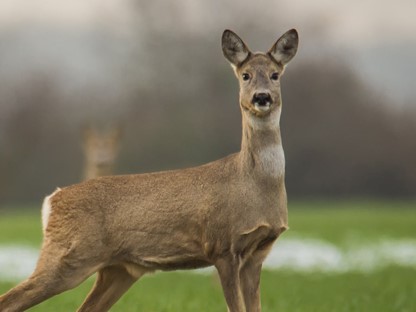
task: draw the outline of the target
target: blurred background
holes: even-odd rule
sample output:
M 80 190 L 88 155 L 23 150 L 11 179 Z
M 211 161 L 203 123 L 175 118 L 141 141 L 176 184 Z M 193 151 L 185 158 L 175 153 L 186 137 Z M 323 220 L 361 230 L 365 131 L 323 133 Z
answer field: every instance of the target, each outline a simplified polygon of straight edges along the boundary
M 238 85 L 230 66 L 222 55 L 220 39 L 224 28 L 232 29 L 243 38 L 253 51 L 266 51 L 287 29 L 296 28 L 300 35 L 300 48 L 282 78 L 283 110 L 281 124 L 286 160 L 286 182 L 289 199 L 290 230 L 275 245 L 265 263 L 262 275 L 262 305 L 264 311 L 332 312 L 337 311 L 416 311 L 416 81 L 414 77 L 416 70 L 416 2 L 412 0 L 388 1 L 366 0 L 335 1 L 325 0 L 213 0 L 209 1 L 113 0 L 0 0 L 0 295 L 28 276 L 34 268 L 42 239 L 39 210 L 42 199 L 55 189 L 100 175 L 137 173 L 196 166 L 239 151 L 241 139 L 241 117 L 238 102 Z M 211 276 L 179 272 L 146 277 L 122 298 L 113 311 L 132 311 L 139 305 L 143 311 L 197 311 L 223 311 L 225 306 L 219 285 Z M 58 296 L 31 311 L 75 311 L 94 282 L 90 279 L 73 292 Z
M 230 67 L 222 55 L 220 44 L 221 32 L 227 27 L 238 33 L 253 50 L 266 51 L 284 31 L 296 27 L 300 34 L 300 49 L 282 79 L 283 106 L 282 131 L 287 162 L 287 188 L 290 199 L 313 198 L 415 198 L 416 182 L 416 92 L 414 74 L 416 70 L 415 2 L 411 0 L 396 2 L 379 1 L 279 0 L 240 1 L 228 0 L 197 1 L 81 0 L 66 1 L 32 0 L 0 0 L 0 205 L 38 202 L 57 187 L 80 182 L 86 174 L 85 128 L 95 128 L 108 133 L 118 128 L 114 173 L 125 174 L 195 166 L 238 151 L 241 138 L 241 119 L 238 103 L 238 85 Z

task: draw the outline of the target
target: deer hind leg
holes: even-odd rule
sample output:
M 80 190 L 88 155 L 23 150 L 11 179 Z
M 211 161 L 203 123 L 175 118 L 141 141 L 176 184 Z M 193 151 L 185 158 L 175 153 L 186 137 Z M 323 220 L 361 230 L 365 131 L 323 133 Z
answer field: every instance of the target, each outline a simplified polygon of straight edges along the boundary
M 115 265 L 106 267 L 98 271 L 97 279 L 93 288 L 82 305 L 77 312 L 94 312 L 92 311 L 103 312 L 108 311 L 111 307 L 130 287 L 133 283 L 139 279 L 147 270 L 131 265 L 121 266 L 123 265 Z
M 0 311 L 5 312 L 17 312 L 24 311 L 29 308 L 42 302 L 51 297 L 76 286 L 86 279 L 89 275 L 93 273 L 91 269 L 72 266 L 59 259 L 56 254 L 50 253 L 46 250 L 42 250 L 36 269 L 29 278 L 18 285 L 5 294 L 0 297 Z
M 227 258 L 218 260 L 215 264 L 217 270 L 219 275 L 229 312 L 246 312 L 244 300 L 240 284 L 240 276 L 239 272 L 240 268 L 240 260 L 234 259 L 234 257 L 230 255 L 231 260 Z

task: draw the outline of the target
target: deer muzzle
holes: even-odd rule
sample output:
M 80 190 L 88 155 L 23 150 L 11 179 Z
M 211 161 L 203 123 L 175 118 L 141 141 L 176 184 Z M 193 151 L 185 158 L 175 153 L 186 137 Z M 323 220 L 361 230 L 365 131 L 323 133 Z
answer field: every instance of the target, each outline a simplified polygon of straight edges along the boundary
M 261 93 L 256 93 L 253 95 L 252 102 L 256 109 L 260 111 L 266 111 L 270 109 L 270 105 L 272 104 L 272 98 L 270 94 L 271 93 L 263 92 L 259 92 Z

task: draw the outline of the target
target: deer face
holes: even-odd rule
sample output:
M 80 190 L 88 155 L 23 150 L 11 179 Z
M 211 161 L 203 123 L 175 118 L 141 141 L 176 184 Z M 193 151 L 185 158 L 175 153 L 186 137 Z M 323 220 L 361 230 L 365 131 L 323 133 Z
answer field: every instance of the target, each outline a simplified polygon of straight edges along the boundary
M 279 78 L 283 71 L 283 66 L 280 66 L 268 56 L 263 54 L 254 54 L 249 57 L 249 59 L 235 70 L 240 86 L 240 104 L 243 109 L 257 116 L 264 116 L 268 114 L 273 110 L 277 109 L 280 104 L 280 83 Z
M 264 117 L 270 115 L 272 111 L 280 110 L 281 103 L 280 94 L 280 78 L 284 71 L 285 66 L 293 57 L 296 53 L 298 44 L 298 36 L 296 30 L 291 29 L 281 37 L 277 41 L 267 53 L 252 53 L 241 39 L 233 32 L 229 30 L 224 31 L 222 39 L 222 46 L 224 55 L 230 62 L 239 81 L 240 87 L 240 104 L 243 111 L 246 111 L 258 117 Z

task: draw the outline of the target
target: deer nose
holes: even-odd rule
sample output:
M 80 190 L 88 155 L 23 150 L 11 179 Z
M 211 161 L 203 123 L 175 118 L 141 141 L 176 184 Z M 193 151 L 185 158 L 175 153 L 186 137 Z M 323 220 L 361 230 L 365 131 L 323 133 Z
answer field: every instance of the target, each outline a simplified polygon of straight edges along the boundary
M 252 100 L 252 103 L 257 105 L 262 106 L 270 105 L 272 102 L 271 96 L 270 94 L 265 92 L 260 92 L 262 93 L 255 93 Z

